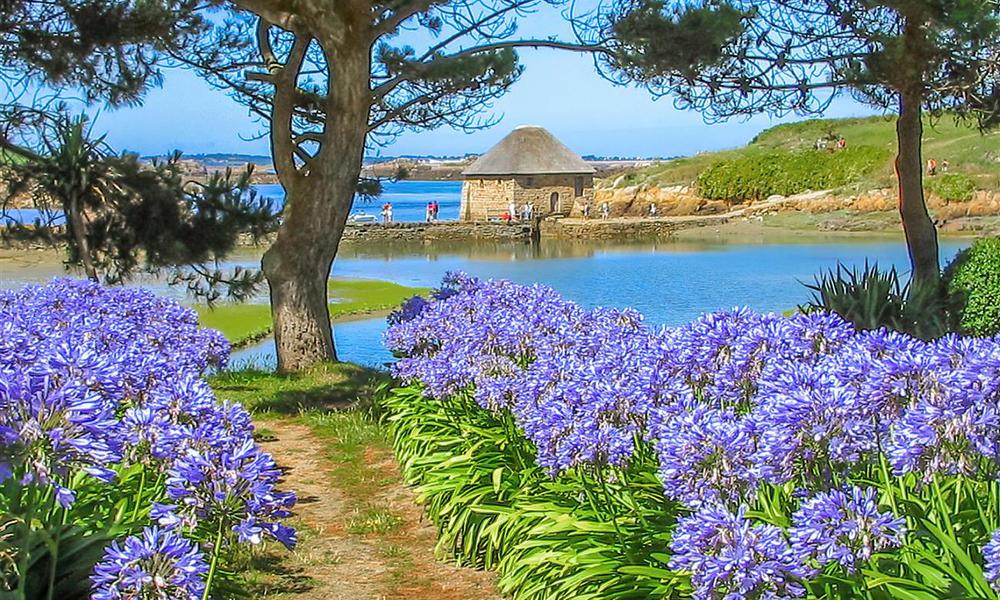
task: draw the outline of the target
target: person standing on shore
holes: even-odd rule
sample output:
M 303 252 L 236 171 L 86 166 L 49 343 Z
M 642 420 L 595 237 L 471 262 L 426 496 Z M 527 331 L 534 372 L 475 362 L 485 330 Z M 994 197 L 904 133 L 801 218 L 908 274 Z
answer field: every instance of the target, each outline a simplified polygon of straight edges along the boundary
M 657 214 L 657 206 L 655 203 L 651 203 L 649 209 L 649 215 L 651 218 L 655 218 Z
M 433 221 L 433 202 L 428 202 L 425 211 L 425 221 L 429 223 Z
M 391 203 L 386 203 L 387 211 L 386 215 L 387 223 L 392 223 L 393 221 L 393 208 Z
M 603 202 L 601 206 L 601 213 L 602 219 L 607 219 L 609 218 L 610 210 L 609 206 L 607 202 Z
M 589 201 L 583 205 L 582 212 L 582 214 L 584 219 L 589 219 L 590 217 L 591 209 L 591 205 Z
M 508 211 L 507 211 L 509 215 L 511 220 L 517 220 L 517 208 L 515 202 L 511 200 L 508 206 Z

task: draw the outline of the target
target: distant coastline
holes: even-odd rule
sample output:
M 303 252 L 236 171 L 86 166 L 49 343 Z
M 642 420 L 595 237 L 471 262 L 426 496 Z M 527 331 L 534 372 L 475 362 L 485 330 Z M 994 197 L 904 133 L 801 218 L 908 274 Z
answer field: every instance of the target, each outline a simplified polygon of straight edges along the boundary
M 458 181 L 462 179 L 462 171 L 475 159 L 476 154 L 460 157 L 402 157 L 366 158 L 363 168 L 363 175 L 369 177 L 421 181 Z M 184 174 L 193 181 L 203 181 L 215 173 L 227 170 L 241 171 L 251 164 L 254 170 L 253 183 L 265 184 L 278 183 L 278 179 L 269 156 L 232 153 L 213 153 L 208 154 L 184 154 L 181 159 L 181 167 Z M 599 177 L 611 177 L 639 168 L 650 167 L 670 159 L 652 158 L 632 158 L 585 156 L 585 160 L 595 168 Z M 148 163 L 165 160 L 165 156 L 159 155 L 141 156 L 143 161 Z

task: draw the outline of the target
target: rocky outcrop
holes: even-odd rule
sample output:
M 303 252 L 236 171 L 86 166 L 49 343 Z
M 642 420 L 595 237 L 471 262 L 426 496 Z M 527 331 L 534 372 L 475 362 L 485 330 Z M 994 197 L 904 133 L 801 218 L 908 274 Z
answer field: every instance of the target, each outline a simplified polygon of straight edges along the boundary
M 690 186 L 659 187 L 642 185 L 639 186 L 595 188 L 594 201 L 591 206 L 591 217 L 599 215 L 602 204 L 607 203 L 609 207 L 609 216 L 613 218 L 626 217 L 644 217 L 650 215 L 650 206 L 656 204 L 656 216 L 681 216 L 721 214 L 731 209 L 724 202 L 707 200 L 698 196 Z M 570 216 L 583 216 L 584 205 L 578 201 L 573 208 Z
M 599 217 L 602 203 L 608 203 L 611 218 L 649 216 L 651 204 L 656 204 L 656 216 L 705 216 L 743 210 L 747 216 L 787 211 L 802 211 L 814 214 L 841 211 L 856 213 L 871 213 L 897 210 L 897 191 L 890 188 L 869 190 L 859 194 L 845 195 L 828 190 L 803 193 L 788 197 L 772 196 L 764 200 L 735 205 L 704 199 L 690 186 L 659 187 L 644 185 L 622 187 L 620 179 L 615 184 L 606 184 L 595 189 L 595 199 L 591 207 L 591 217 Z M 937 220 L 942 223 L 961 218 L 1000 215 L 1000 192 L 978 191 L 971 200 L 960 202 L 948 202 L 929 193 L 927 200 L 928 208 Z M 582 216 L 583 206 L 577 203 L 570 216 Z

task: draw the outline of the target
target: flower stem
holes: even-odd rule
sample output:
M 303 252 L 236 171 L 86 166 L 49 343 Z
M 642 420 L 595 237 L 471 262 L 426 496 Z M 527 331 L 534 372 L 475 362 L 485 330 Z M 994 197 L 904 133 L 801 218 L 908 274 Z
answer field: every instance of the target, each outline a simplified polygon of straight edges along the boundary
M 146 469 L 143 467 L 141 474 L 139 486 L 135 504 L 134 505 L 130 521 L 135 522 L 137 518 L 139 510 L 139 506 L 143 503 L 143 495 L 146 477 Z
M 625 543 L 625 539 L 619 526 L 617 512 L 614 506 L 614 502 L 611 496 L 601 467 L 598 464 L 596 475 L 603 493 L 606 505 L 611 517 L 611 521 L 620 545 L 626 549 L 626 554 L 629 554 L 628 546 Z
M 57 522 L 57 528 L 55 534 L 52 555 L 50 564 L 48 590 L 47 591 L 47 600 L 54 600 L 54 589 L 56 581 L 57 570 L 61 536 L 64 526 L 66 522 L 67 512 L 66 508 L 60 508 L 59 511 L 60 516 Z M 53 503 L 55 503 L 55 498 L 53 495 Z
M 209 570 L 206 579 L 205 589 L 202 596 L 202 600 L 209 600 L 211 587 L 216 572 L 219 556 L 221 552 L 221 545 L 224 528 L 224 521 L 220 521 L 218 530 L 215 538 Z
M 18 579 L 17 596 L 19 600 L 26 600 L 27 596 L 27 572 L 30 562 L 31 546 L 33 537 L 34 503 L 34 498 L 31 498 L 26 505 L 23 500 L 28 493 L 28 486 L 21 486 L 18 495 L 18 507 L 23 516 L 24 526 L 24 533 L 22 539 L 21 550 L 18 562 Z

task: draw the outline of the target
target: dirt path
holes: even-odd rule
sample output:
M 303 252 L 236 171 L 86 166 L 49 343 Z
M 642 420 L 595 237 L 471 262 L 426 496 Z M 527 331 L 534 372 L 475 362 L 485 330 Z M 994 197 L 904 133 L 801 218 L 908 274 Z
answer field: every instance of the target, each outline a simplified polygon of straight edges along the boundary
M 269 420 L 263 424 L 274 438 L 261 444 L 286 472 L 283 488 L 293 490 L 298 494 L 295 521 L 300 533 L 300 544 L 293 553 L 275 552 L 267 555 L 268 569 L 276 580 L 258 588 L 264 596 L 313 600 L 375 600 L 418 599 L 451 600 L 498 599 L 491 574 L 438 561 L 434 557 L 435 531 L 424 518 L 411 489 L 402 484 L 396 465 L 384 449 L 366 448 L 363 455 L 367 467 L 380 478 L 378 492 L 360 505 L 350 490 L 342 490 L 332 472 L 339 466 L 329 458 L 324 440 L 316 436 L 307 425 L 283 420 Z M 376 505 L 392 516 L 392 527 L 385 531 L 356 531 L 359 514 Z

